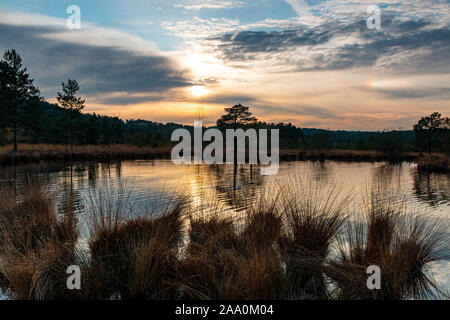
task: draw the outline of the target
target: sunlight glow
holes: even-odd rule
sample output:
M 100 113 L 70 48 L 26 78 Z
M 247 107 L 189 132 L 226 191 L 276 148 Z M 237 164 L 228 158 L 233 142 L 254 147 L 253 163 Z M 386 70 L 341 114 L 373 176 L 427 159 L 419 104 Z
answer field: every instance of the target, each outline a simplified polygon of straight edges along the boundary
M 191 94 L 196 97 L 200 97 L 205 95 L 210 91 L 203 86 L 194 86 L 190 88 Z

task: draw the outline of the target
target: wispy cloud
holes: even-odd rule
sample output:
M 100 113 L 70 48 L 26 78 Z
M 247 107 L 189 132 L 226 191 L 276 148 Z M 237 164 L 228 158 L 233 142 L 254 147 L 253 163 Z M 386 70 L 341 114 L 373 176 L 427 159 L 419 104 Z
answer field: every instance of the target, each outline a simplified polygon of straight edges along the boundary
M 182 8 L 188 10 L 214 9 L 224 9 L 243 6 L 246 3 L 241 1 L 218 0 L 192 0 L 190 1 L 183 1 L 183 3 L 179 3 L 175 4 L 176 9 L 177 8 Z
M 428 18 L 415 19 L 411 17 L 405 17 L 393 12 L 386 12 L 383 17 L 383 31 L 377 31 L 367 30 L 365 18 L 353 18 L 346 22 L 327 20 L 318 25 L 308 26 L 300 23 L 286 28 L 277 28 L 273 30 L 236 30 L 207 38 L 201 43 L 211 51 L 216 51 L 219 58 L 232 65 L 239 66 L 244 62 L 247 68 L 250 64 L 261 65 L 275 65 L 267 62 L 277 61 L 276 70 L 287 72 L 322 70 L 334 70 L 367 67 L 374 67 L 391 71 L 408 69 L 414 72 L 449 72 L 450 50 L 450 30 L 449 25 L 443 25 L 438 21 Z
M 240 23 L 239 19 L 219 18 L 206 19 L 195 17 L 191 20 L 179 21 L 166 21 L 162 23 L 162 27 L 166 30 L 170 32 L 171 35 L 177 36 L 187 40 L 206 38 L 216 34 L 222 34 L 228 32 L 234 31 L 240 27 Z

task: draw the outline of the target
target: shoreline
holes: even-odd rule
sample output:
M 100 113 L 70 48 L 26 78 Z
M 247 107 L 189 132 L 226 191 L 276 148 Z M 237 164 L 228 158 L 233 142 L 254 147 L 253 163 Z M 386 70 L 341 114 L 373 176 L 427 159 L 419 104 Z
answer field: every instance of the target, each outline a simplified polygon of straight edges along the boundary
M 74 146 L 72 150 L 66 145 L 24 144 L 19 146 L 19 151 L 15 153 L 11 151 L 11 146 L 0 146 L 0 166 L 4 167 L 34 163 L 60 162 L 79 161 L 100 161 L 141 160 L 165 160 L 170 159 L 171 153 L 171 147 L 162 147 L 158 148 L 144 147 L 139 147 L 131 145 L 120 144 L 108 146 L 104 145 L 96 145 Z M 332 149 L 328 150 L 292 149 L 280 149 L 280 162 L 299 161 L 323 161 L 327 160 L 338 161 L 361 162 L 389 162 L 389 157 L 378 151 L 370 150 Z M 431 156 L 424 156 L 417 152 L 407 152 L 401 157 L 400 162 L 414 162 L 419 163 L 418 170 L 425 172 L 449 172 L 448 159 L 445 155 L 435 154 Z

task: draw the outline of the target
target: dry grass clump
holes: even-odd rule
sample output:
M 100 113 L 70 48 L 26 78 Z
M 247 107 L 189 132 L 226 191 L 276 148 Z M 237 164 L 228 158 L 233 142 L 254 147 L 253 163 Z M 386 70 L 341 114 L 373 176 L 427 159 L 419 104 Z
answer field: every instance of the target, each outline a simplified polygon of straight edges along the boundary
M 295 194 L 288 190 L 294 190 L 293 186 L 287 186 L 282 203 L 286 227 L 283 234 L 279 239 L 281 253 L 286 265 L 286 271 L 289 281 L 291 294 L 296 297 L 309 298 L 326 298 L 327 294 L 325 280 L 320 268 L 328 255 L 331 246 L 346 220 L 348 213 L 347 205 L 351 196 L 350 192 L 344 193 L 340 186 L 336 183 L 325 184 L 321 182 L 317 182 L 307 185 L 300 179 L 291 181 L 296 184 L 299 191 Z
M 190 220 L 189 243 L 185 251 L 184 257 L 180 258 L 179 271 L 184 282 L 181 287 L 182 297 L 186 299 L 224 299 L 231 299 L 238 296 L 240 293 L 237 283 L 239 277 L 241 258 L 239 254 L 241 243 L 238 237 L 235 224 L 233 219 L 226 217 L 212 216 L 211 218 L 202 216 L 194 218 L 191 215 Z
M 186 255 L 180 261 L 180 272 L 183 283 L 181 287 L 182 297 L 188 299 L 230 299 L 234 300 L 271 299 L 280 299 L 284 297 L 284 291 L 285 280 L 280 259 L 274 246 L 281 227 L 280 218 L 272 211 L 252 211 L 247 218 L 241 232 L 236 220 L 214 217 L 209 220 L 198 218 L 191 221 L 190 242 L 186 251 Z M 261 235 L 256 232 L 263 232 Z
M 443 225 L 436 219 L 420 216 L 410 210 L 401 202 L 397 202 L 391 198 L 382 198 L 373 192 L 367 206 L 365 220 L 348 222 L 346 233 L 338 241 L 338 256 L 328 262 L 325 273 L 337 283 L 336 297 L 340 299 L 372 299 L 395 300 L 414 298 L 442 298 L 443 296 L 427 272 L 429 263 L 443 259 L 448 258 L 448 250 L 446 243 L 448 236 L 448 226 Z M 369 276 L 366 272 L 367 268 L 373 265 L 378 266 L 381 271 L 381 290 L 369 290 L 367 286 L 367 280 Z
M 289 286 L 285 271 L 284 262 L 281 258 L 278 241 L 282 233 L 283 225 L 283 221 L 277 205 L 278 196 L 271 200 L 261 199 L 256 202 L 256 205 L 247 212 L 240 237 L 243 244 L 241 248 L 244 264 L 242 268 L 241 286 L 243 294 L 242 298 L 252 300 L 265 299 L 290 299 L 288 290 Z
M 74 296 L 67 290 L 65 280 L 60 275 L 59 270 L 64 270 L 64 274 L 67 267 L 75 263 L 76 258 L 74 253 L 75 243 L 77 238 L 76 223 L 73 215 L 57 216 L 52 196 L 42 191 L 39 185 L 31 184 L 26 186 L 21 195 L 23 199 L 16 202 L 16 195 L 2 191 L 2 199 L 4 199 L 0 204 L 0 272 L 2 280 L 0 284 L 2 291 L 12 298 L 19 299 L 33 299 L 46 298 L 51 299 Z
M 170 205 L 145 216 L 127 219 L 124 202 L 117 197 L 109 199 L 100 197 L 91 208 L 90 224 L 91 228 L 86 247 L 75 245 L 80 238 L 73 210 L 62 216 L 57 214 L 52 195 L 46 193 L 38 186 L 27 186 L 17 202 L 14 194 L 3 195 L 5 200 L 0 207 L 0 284 L 3 292 L 12 299 L 110 299 L 114 298 L 129 299 L 156 299 L 175 298 L 177 293 L 172 279 L 176 279 L 175 268 L 177 264 L 177 255 L 182 238 L 184 205 L 182 201 L 175 201 Z M 82 290 L 68 290 L 66 283 L 68 276 L 66 269 L 72 265 L 80 266 L 82 275 Z
M 307 189 L 301 194 L 289 194 L 289 190 L 280 190 L 270 197 L 261 196 L 240 220 L 214 216 L 208 219 L 198 218 L 191 220 L 190 242 L 186 252 L 186 256 L 181 262 L 182 279 L 188 279 L 184 284 L 184 297 L 193 299 L 197 298 L 208 299 L 291 299 L 324 298 L 327 294 L 323 274 L 317 266 L 324 262 L 329 252 L 329 248 L 343 225 L 347 214 L 345 206 L 349 196 L 339 197 L 341 191 L 334 185 L 328 189 L 318 183 L 312 191 Z M 296 184 L 302 182 L 297 179 Z
M 162 299 L 175 298 L 176 291 L 170 288 L 170 284 L 175 281 L 176 275 L 173 270 L 176 265 L 178 249 L 183 236 L 183 218 L 185 207 L 183 201 L 175 199 L 172 204 L 156 212 L 149 212 L 143 217 L 130 218 L 125 210 L 124 202 L 117 206 L 118 200 L 110 200 L 102 198 L 103 205 L 99 207 L 95 202 L 99 199 L 93 199 L 91 232 L 89 240 L 90 262 L 85 271 L 88 275 L 89 297 L 97 299 L 108 299 L 112 298 L 131 299 Z M 115 201 L 116 205 L 104 205 L 109 202 Z

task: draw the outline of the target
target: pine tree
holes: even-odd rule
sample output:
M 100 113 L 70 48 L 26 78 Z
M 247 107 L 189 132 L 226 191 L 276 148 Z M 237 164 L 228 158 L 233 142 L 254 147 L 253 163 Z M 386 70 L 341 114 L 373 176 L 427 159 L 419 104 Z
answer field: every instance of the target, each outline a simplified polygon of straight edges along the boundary
M 249 107 L 239 104 L 234 106 L 226 108 L 225 109 L 226 114 L 222 115 L 222 116 L 217 122 L 217 128 L 223 129 L 229 127 L 233 128 L 235 131 L 238 127 L 251 125 L 257 123 L 257 118 L 253 117 L 251 112 L 249 111 Z
M 1 118 L 6 126 L 10 127 L 13 133 L 13 151 L 17 152 L 18 149 L 17 144 L 18 130 L 29 125 L 30 118 L 33 118 L 34 107 L 39 106 L 39 101 L 42 100 L 39 89 L 32 84 L 34 80 L 30 78 L 26 68 L 23 67 L 22 60 L 19 54 L 14 50 L 7 50 L 4 54 L 3 59 L 0 63 L 0 94 Z M 36 122 L 36 116 L 33 121 Z
M 416 142 L 420 147 L 425 148 L 430 156 L 439 143 L 439 137 L 441 133 L 446 120 L 446 118 L 442 118 L 442 114 L 436 112 L 429 116 L 423 117 L 419 121 L 414 127 Z
M 75 96 L 80 89 L 77 81 L 75 80 L 68 79 L 67 83 L 62 82 L 62 88 L 63 92 L 57 92 L 57 100 L 59 104 L 66 112 L 66 122 L 68 126 L 68 133 L 70 149 L 72 150 L 73 146 L 73 135 L 74 121 L 80 114 L 81 110 L 83 110 L 85 101 L 80 97 Z
M 224 130 L 228 128 L 232 128 L 235 130 L 241 127 L 245 127 L 255 125 L 257 124 L 257 118 L 253 117 L 251 112 L 249 111 L 249 107 L 239 104 L 231 107 L 225 108 L 226 114 L 222 115 L 220 119 L 217 122 L 217 126 L 220 130 Z M 233 190 L 236 190 L 237 164 L 237 142 L 235 138 L 233 142 L 234 144 L 234 159 Z M 252 163 L 250 166 L 250 172 L 252 172 Z

